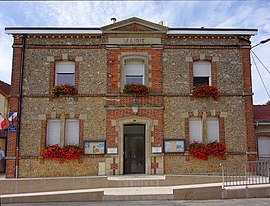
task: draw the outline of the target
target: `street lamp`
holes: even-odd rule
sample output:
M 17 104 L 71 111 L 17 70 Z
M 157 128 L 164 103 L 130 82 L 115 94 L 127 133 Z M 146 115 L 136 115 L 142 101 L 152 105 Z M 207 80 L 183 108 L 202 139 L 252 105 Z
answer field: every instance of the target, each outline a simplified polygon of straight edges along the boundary
M 260 41 L 261 42 L 251 47 L 251 49 L 252 49 L 261 44 L 264 44 L 268 42 L 269 40 L 270 42 L 270 38 L 268 38 L 268 39 Z
M 135 114 L 137 114 L 139 105 L 136 99 L 134 99 L 131 106 L 132 106 L 132 112 Z

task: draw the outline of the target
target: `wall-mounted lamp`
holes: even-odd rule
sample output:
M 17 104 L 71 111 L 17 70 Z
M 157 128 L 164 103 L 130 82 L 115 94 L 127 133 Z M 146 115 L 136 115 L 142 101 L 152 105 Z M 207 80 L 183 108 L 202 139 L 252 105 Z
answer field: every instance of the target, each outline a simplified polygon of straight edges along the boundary
M 136 99 L 134 99 L 132 103 L 132 112 L 135 114 L 137 114 L 139 105 Z

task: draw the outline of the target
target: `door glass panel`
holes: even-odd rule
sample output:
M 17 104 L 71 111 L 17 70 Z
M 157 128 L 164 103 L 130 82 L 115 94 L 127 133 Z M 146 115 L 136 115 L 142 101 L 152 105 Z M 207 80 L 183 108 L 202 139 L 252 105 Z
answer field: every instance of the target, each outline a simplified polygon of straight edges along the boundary
M 125 141 L 124 146 L 125 144 L 124 161 L 125 166 L 124 169 L 125 169 L 124 173 L 127 174 L 144 174 L 145 172 L 145 140 L 144 125 L 128 125 L 124 126 L 124 137 Z

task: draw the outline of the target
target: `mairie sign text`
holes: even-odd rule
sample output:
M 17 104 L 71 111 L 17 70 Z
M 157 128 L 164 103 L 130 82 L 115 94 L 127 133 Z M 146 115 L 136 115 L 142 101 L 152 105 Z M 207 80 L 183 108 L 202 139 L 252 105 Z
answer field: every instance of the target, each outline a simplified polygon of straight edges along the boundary
M 149 44 L 161 44 L 161 38 L 109 38 L 108 41 L 109 44 L 126 44 L 131 45 L 142 44 L 140 45 Z

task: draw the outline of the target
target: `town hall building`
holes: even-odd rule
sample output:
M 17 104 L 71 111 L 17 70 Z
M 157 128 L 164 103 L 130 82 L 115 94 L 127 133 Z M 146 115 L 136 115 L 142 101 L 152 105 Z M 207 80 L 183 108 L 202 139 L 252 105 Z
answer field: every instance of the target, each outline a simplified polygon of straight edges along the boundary
M 257 29 L 192 28 L 169 28 L 163 21 L 158 24 L 134 17 L 99 28 L 7 27 L 6 32 L 14 37 L 13 50 L 12 79 L 9 103 L 11 112 L 17 112 L 17 120 L 8 134 L 6 177 L 87 176 L 104 175 L 145 174 L 149 175 L 162 174 L 221 174 L 220 162 L 229 161 L 237 162 L 256 159 L 256 143 L 254 136 L 250 55 L 250 37 L 257 34 Z M 66 152 L 69 145 L 76 145 Z M 78 147 L 83 150 L 79 155 Z M 200 150 L 196 146 L 204 148 Z

